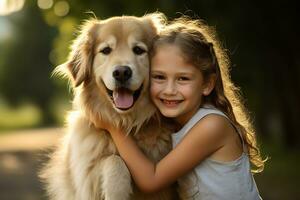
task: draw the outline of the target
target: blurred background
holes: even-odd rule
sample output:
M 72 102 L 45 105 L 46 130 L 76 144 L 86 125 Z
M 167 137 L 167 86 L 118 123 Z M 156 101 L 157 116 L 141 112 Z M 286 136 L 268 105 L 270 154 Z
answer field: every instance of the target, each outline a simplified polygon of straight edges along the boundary
M 200 17 L 210 25 L 215 27 L 224 46 L 228 51 L 232 64 L 232 79 L 240 88 L 256 128 L 259 142 L 264 157 L 270 157 L 263 172 L 254 176 L 262 197 L 267 200 L 284 199 L 300 199 L 299 183 L 300 175 L 300 130 L 298 126 L 300 122 L 300 62 L 299 17 L 297 7 L 292 1 L 255 1 L 181 0 L 130 0 L 126 1 L 116 0 L 104 1 L 76 0 L 0 0 L 0 200 L 21 200 L 47 199 L 41 183 L 37 179 L 37 171 L 46 159 L 44 149 L 54 144 L 61 135 L 65 114 L 71 107 L 70 103 L 72 96 L 66 82 L 50 75 L 54 67 L 66 61 L 71 42 L 76 36 L 76 31 L 83 20 L 88 19 L 96 15 L 100 20 L 117 15 L 134 15 L 139 16 L 156 11 L 164 12 L 170 20 L 183 14 L 196 18 Z

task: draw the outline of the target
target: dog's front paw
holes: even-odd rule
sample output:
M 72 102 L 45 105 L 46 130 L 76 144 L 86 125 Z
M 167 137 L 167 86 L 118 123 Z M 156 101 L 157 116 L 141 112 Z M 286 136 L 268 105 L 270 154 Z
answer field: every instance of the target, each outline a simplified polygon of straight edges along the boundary
M 102 184 L 103 196 L 105 200 L 125 200 L 130 199 L 130 195 L 132 194 L 131 180 L 131 176 L 129 171 L 122 158 L 116 155 L 112 155 L 105 159 L 104 163 L 103 172 L 103 182 Z

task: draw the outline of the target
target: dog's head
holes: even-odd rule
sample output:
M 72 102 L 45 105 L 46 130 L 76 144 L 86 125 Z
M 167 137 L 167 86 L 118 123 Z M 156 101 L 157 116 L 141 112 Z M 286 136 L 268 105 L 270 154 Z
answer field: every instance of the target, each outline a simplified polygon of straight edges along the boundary
M 56 70 L 65 74 L 71 79 L 75 88 L 80 89 L 81 99 L 83 92 L 86 99 L 81 101 L 94 101 L 94 105 L 90 109 L 103 109 L 109 104 L 117 113 L 126 115 L 135 112 L 139 112 L 143 109 L 147 109 L 148 104 L 150 104 L 148 92 L 149 82 L 149 60 L 148 53 L 151 48 L 153 39 L 164 24 L 164 15 L 160 13 L 156 13 L 138 17 L 128 16 L 114 17 L 104 20 L 89 20 L 82 26 L 80 35 L 75 40 L 72 46 L 72 50 L 70 54 L 67 62 L 59 66 Z M 101 103 L 102 108 L 98 107 Z

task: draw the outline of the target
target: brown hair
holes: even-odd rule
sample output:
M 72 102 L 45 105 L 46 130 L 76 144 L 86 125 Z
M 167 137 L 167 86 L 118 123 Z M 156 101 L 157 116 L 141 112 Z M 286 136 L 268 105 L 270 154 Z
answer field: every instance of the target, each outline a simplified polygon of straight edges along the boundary
M 254 166 L 253 172 L 255 173 L 263 171 L 265 160 L 262 159 L 256 140 L 254 129 L 242 100 L 239 90 L 233 83 L 230 78 L 229 71 L 230 62 L 226 53 L 217 39 L 215 31 L 200 20 L 192 20 L 186 17 L 180 17 L 169 24 L 160 32 L 159 36 L 155 39 L 151 55 L 154 56 L 157 48 L 161 45 L 169 44 L 173 44 L 179 47 L 185 60 L 197 67 L 202 72 L 204 79 L 207 79 L 210 75 L 215 74 L 216 78 L 215 87 L 209 95 L 204 97 L 203 104 L 207 103 L 212 105 L 224 112 L 236 126 L 241 133 L 249 152 L 250 161 Z

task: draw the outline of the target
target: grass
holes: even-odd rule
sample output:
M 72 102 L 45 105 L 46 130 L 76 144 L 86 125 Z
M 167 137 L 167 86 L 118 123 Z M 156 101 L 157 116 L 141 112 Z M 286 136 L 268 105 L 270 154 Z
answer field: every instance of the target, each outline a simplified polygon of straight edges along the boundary
M 4 101 L 0 97 L 0 134 L 2 130 L 3 131 L 21 129 L 35 128 L 41 126 L 42 116 L 42 111 L 38 107 L 31 103 L 27 103 L 25 102 L 15 107 L 11 106 Z M 71 102 L 65 99 L 61 101 L 61 97 L 56 97 L 58 98 L 53 98 L 51 103 L 49 106 L 51 107 L 53 116 L 55 120 L 57 126 L 63 126 L 65 119 L 66 111 L 71 109 Z
M 33 104 L 25 103 L 22 104 L 16 107 L 9 106 L 6 104 L 1 102 L 0 105 L 0 130 L 7 130 L 25 128 L 31 128 L 36 126 L 40 124 L 41 114 L 40 110 L 35 106 Z

